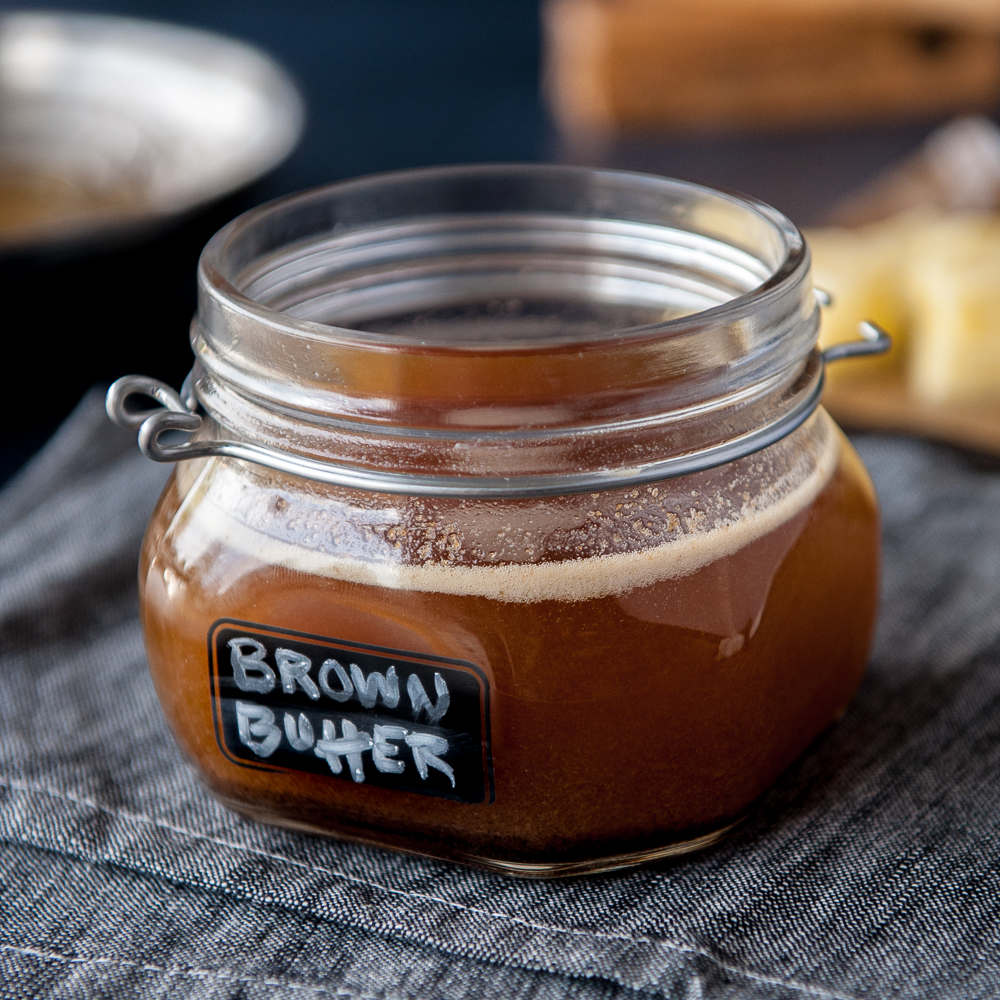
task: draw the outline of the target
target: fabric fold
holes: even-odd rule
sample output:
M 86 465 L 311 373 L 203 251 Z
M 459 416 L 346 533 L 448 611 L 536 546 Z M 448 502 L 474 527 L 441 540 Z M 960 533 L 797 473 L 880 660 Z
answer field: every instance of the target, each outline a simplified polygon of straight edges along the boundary
M 883 498 L 886 548 L 881 626 L 870 672 L 848 714 L 790 770 L 727 841 L 704 854 L 628 873 L 548 883 L 527 882 L 249 823 L 228 812 L 203 789 L 175 746 L 160 713 L 144 661 L 135 590 L 135 567 L 142 531 L 167 471 L 141 459 L 128 435 L 107 424 L 97 393 L 87 396 L 51 443 L 0 495 L 0 857 L 7 877 L 0 909 L 0 967 L 17 987 L 51 995 L 320 996 L 388 1000 L 497 996 L 835 998 L 988 998 L 1000 992 L 995 930 L 1000 918 L 1000 779 L 1000 475 L 957 452 L 913 441 L 872 436 L 858 443 Z M 53 913 L 77 913 L 72 937 L 61 937 Z

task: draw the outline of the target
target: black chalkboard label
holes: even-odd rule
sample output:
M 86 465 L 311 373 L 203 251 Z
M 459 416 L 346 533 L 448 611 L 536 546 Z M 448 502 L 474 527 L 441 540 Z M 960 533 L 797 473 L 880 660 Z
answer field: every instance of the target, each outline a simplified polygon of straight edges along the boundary
M 224 755 L 236 764 L 269 770 L 306 771 L 362 786 L 376 786 L 470 802 L 493 801 L 489 730 L 489 693 L 485 674 L 472 663 L 297 632 L 271 626 L 222 619 L 213 625 L 208 638 L 211 696 L 218 744 Z

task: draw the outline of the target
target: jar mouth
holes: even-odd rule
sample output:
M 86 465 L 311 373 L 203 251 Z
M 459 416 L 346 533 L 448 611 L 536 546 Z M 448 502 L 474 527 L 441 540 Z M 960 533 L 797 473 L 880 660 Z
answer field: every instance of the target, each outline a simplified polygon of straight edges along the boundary
M 818 320 L 804 238 L 783 215 L 761 202 L 683 181 L 635 173 L 553 165 L 483 165 L 406 171 L 330 185 L 255 208 L 226 226 L 208 243 L 199 265 L 199 309 L 192 326 L 195 394 L 212 418 L 236 438 L 284 453 L 349 470 L 352 484 L 371 476 L 391 486 L 393 477 L 489 482 L 506 491 L 558 490 L 558 484 L 655 477 L 665 461 L 683 469 L 763 446 L 804 420 L 818 400 L 821 371 L 815 351 Z
M 688 181 L 635 172 L 540 164 L 485 164 L 396 171 L 343 181 L 277 199 L 243 213 L 220 230 L 206 245 L 199 262 L 199 290 L 247 316 L 298 337 L 392 349 L 406 346 L 480 350 L 667 337 L 750 320 L 765 300 L 789 291 L 809 265 L 807 246 L 798 228 L 778 210 L 750 196 L 716 190 Z M 475 334 L 455 323 L 419 323 L 419 304 L 407 330 L 403 322 L 351 322 L 365 314 L 364 285 L 356 279 L 358 268 L 377 269 L 425 253 L 435 240 L 439 252 L 477 255 L 483 271 L 489 272 L 488 248 L 524 253 L 526 235 L 536 251 L 556 253 L 575 240 L 579 247 L 579 270 L 591 279 L 589 295 L 608 285 L 670 277 L 685 255 L 702 269 L 697 277 L 671 287 L 679 302 L 665 303 L 664 316 L 646 321 L 585 326 L 530 317 L 531 336 Z M 308 281 L 338 267 L 355 279 L 349 288 L 310 298 Z M 598 256 L 607 263 L 615 256 L 634 265 L 629 275 L 593 266 Z M 425 309 L 435 303 L 433 293 L 415 291 Z M 651 296 L 634 310 L 658 309 Z M 661 265 L 662 271 L 642 271 L 642 263 Z M 634 203 L 623 212 L 622 192 Z M 519 200 L 531 204 L 526 212 L 514 207 Z M 441 192 L 452 211 L 440 210 Z M 367 287 L 375 297 L 380 291 L 373 280 Z M 496 290 L 497 273 L 488 275 Z

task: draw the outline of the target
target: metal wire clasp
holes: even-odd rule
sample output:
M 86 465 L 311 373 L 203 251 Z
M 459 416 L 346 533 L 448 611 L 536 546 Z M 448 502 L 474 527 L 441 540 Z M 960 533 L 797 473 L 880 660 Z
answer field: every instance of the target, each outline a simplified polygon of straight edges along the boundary
M 820 351 L 825 365 L 847 358 L 885 353 L 891 348 L 892 340 L 890 334 L 872 320 L 862 320 L 857 327 L 862 339 L 832 345 Z M 815 287 L 814 296 L 821 307 L 828 308 L 833 304 L 832 296 L 824 290 Z
M 159 462 L 169 462 L 202 456 L 203 449 L 187 440 L 177 444 L 165 444 L 160 437 L 168 431 L 180 431 L 190 435 L 201 427 L 202 417 L 194 412 L 196 404 L 190 385 L 190 379 L 186 380 L 179 393 L 161 381 L 142 375 L 129 375 L 119 379 L 109 387 L 106 399 L 106 412 L 113 422 L 126 429 L 138 429 L 137 439 L 140 450 L 146 457 Z M 154 400 L 161 405 L 157 407 L 136 408 L 133 404 L 138 397 Z
M 470 478 L 463 476 L 415 476 L 409 473 L 361 468 L 338 462 L 321 460 L 239 440 L 191 438 L 203 425 L 189 375 L 179 394 L 161 381 L 141 375 L 124 376 L 111 385 L 106 398 L 106 410 L 112 422 L 129 429 L 138 429 L 138 445 L 145 457 L 162 463 L 215 456 L 236 458 L 292 475 L 351 488 L 442 496 L 538 496 L 611 488 L 688 474 L 736 460 L 770 445 L 795 430 L 818 407 L 823 386 L 822 365 L 848 357 L 887 352 L 892 338 L 871 320 L 859 323 L 860 340 L 831 346 L 811 355 L 809 388 L 788 411 L 748 433 L 697 452 L 683 453 L 624 471 L 614 469 L 566 474 L 528 476 L 525 482 L 506 476 Z M 171 431 L 187 435 L 180 443 L 165 443 L 162 436 Z M 137 397 L 154 400 L 160 406 L 141 408 L 134 405 Z M 816 296 L 821 305 L 830 305 L 830 296 L 817 290 Z

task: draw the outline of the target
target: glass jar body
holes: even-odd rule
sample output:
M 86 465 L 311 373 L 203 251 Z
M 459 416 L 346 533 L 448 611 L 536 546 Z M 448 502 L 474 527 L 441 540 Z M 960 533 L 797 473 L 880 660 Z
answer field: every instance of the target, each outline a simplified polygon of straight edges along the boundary
M 636 487 L 526 499 L 433 497 L 360 491 L 314 482 L 223 457 L 186 462 L 174 470 L 143 543 L 140 573 L 143 624 L 152 674 L 169 724 L 207 784 L 226 804 L 260 819 L 527 874 L 556 874 L 620 866 L 708 843 L 733 822 L 846 706 L 862 675 L 874 624 L 878 579 L 878 518 L 872 486 L 851 447 L 821 409 L 804 424 L 768 448 L 714 469 Z

